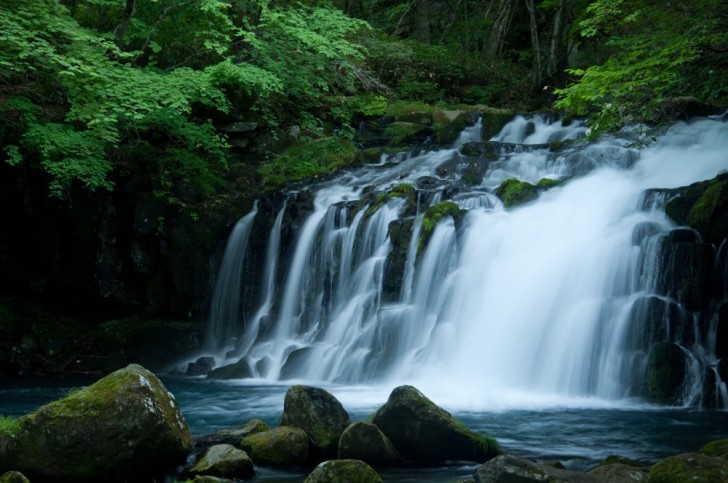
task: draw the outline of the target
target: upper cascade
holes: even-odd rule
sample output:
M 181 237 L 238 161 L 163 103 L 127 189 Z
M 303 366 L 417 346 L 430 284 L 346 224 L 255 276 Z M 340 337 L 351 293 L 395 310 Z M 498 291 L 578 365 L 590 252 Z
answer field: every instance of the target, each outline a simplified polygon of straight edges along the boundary
M 593 142 L 568 142 L 587 136 L 587 122 L 575 119 L 568 123 L 540 115 L 517 116 L 489 141 L 481 140 L 482 121 L 466 129 L 452 148 L 398 155 L 344 172 L 332 179 L 308 185 L 310 206 L 302 211 L 302 192 L 289 193 L 289 202 L 277 205 L 266 200 L 244 219 L 270 234 L 265 253 L 254 254 L 260 272 L 240 274 L 244 280 L 263 280 L 263 284 L 222 282 L 230 278 L 226 253 L 216 287 L 214 301 L 228 300 L 238 308 L 211 312 L 211 338 L 228 333 L 228 341 L 213 346 L 217 365 L 236 363 L 245 367 L 243 375 L 269 381 L 295 379 L 313 382 L 359 384 L 414 384 L 442 399 L 493 406 L 594 399 L 619 402 L 633 398 L 687 405 L 703 402 L 704 380 L 709 372 L 718 394 L 727 389 L 717 368 L 715 312 L 720 295 L 701 305 L 687 305 L 659 274 L 679 265 L 671 234 L 676 227 L 663 211 L 672 189 L 713 177 L 728 168 L 728 123 L 711 118 L 676 123 L 654 142 L 638 150 L 640 132 L 628 131 Z M 663 394 L 649 384 L 663 353 L 683 366 L 677 389 Z M 530 192 L 517 205 L 505 204 L 500 186 L 514 178 Z M 695 239 L 695 253 L 714 258 Z M 666 193 L 646 204 L 645 193 Z M 507 144 L 531 146 L 527 149 L 508 149 Z M 238 313 L 235 322 L 224 318 L 231 312 Z M 246 243 L 236 242 L 239 250 L 246 251 Z M 224 297 L 217 292 L 238 292 Z

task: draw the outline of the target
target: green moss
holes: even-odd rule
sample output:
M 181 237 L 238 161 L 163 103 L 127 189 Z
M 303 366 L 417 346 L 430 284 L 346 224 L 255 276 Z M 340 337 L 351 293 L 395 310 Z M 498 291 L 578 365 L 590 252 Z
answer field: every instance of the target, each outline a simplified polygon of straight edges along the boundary
M 728 439 L 723 439 L 719 440 L 713 441 L 707 444 L 701 449 L 701 453 L 707 456 L 723 458 L 724 459 L 728 459 Z
M 387 137 L 392 145 L 399 146 L 403 144 L 408 144 L 412 142 L 422 135 L 423 131 L 427 130 L 428 126 L 421 124 L 409 122 L 395 122 L 384 128 L 384 133 Z
M 721 196 L 721 192 L 724 187 L 728 186 L 728 179 L 711 184 L 704 192 L 693 206 L 688 215 L 688 224 L 692 227 L 700 229 L 709 224 L 712 216 L 716 209 Z
M 536 186 L 540 189 L 546 190 L 562 185 L 565 180 L 561 179 L 541 178 L 538 182 Z
M 21 428 L 19 423 L 14 417 L 0 415 L 0 435 L 3 435 L 12 437 L 16 435 Z
M 247 452 L 256 463 L 263 466 L 286 467 L 293 467 L 301 465 L 308 459 L 309 444 L 307 433 L 300 429 L 288 426 L 281 426 L 271 430 L 254 434 L 243 438 L 239 446 Z
M 725 482 L 728 474 L 728 462 L 718 458 L 713 458 L 703 455 L 695 453 L 688 453 L 675 456 L 669 457 L 656 463 L 650 470 L 649 479 L 649 483 L 683 483 L 687 482 L 696 483 L 712 483 Z
M 303 144 L 292 146 L 287 149 L 272 161 L 262 165 L 258 169 L 258 173 L 261 177 L 262 184 L 264 189 L 273 190 L 291 182 L 331 173 L 346 166 L 351 165 L 356 159 L 358 151 L 355 145 L 350 141 L 336 137 L 328 137 Z
M 411 118 L 412 114 L 430 113 L 436 109 L 436 107 L 432 105 L 416 101 L 409 102 L 403 101 L 398 101 L 389 105 L 387 109 L 387 114 L 391 116 L 398 121 L 403 120 L 406 118 Z
M 481 183 L 482 179 L 482 178 L 473 174 L 465 174 L 461 177 L 461 181 L 467 184 L 472 185 L 477 185 Z
M 537 198 L 538 194 L 536 187 L 529 183 L 513 178 L 505 180 L 496 190 L 495 193 L 501 200 L 506 208 L 517 206 L 534 200 Z
M 443 201 L 428 208 L 425 213 L 422 221 L 422 225 L 418 247 L 418 250 L 422 250 L 426 244 L 438 223 L 445 217 L 450 216 L 456 221 L 460 220 L 467 212 L 454 202 L 450 201 Z

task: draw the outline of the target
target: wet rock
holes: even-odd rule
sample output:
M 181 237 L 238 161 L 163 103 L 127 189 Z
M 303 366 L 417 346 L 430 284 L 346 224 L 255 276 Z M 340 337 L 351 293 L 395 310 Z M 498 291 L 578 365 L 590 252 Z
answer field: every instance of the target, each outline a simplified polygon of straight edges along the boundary
M 723 303 L 718 310 L 718 320 L 716 332 L 716 356 L 720 359 L 728 357 L 728 303 Z
M 696 311 L 706 309 L 713 294 L 715 253 L 712 244 L 689 241 L 697 236 L 692 230 L 678 229 L 667 234 L 662 241 L 659 254 L 660 276 L 656 289 L 662 295 L 670 296 L 685 306 L 687 310 Z
M 338 447 L 338 459 L 350 459 L 361 460 L 374 467 L 392 466 L 401 462 L 401 458 L 387 436 L 382 433 L 376 425 L 370 424 L 363 422 L 355 422 L 345 429 L 339 440 Z
M 649 475 L 649 483 L 683 483 L 687 482 L 696 483 L 713 483 L 724 482 L 728 480 L 728 461 L 696 453 L 687 453 L 666 458 L 655 464 L 651 469 Z
M 673 343 L 663 342 L 654 345 L 650 350 L 648 364 L 648 397 L 653 402 L 661 404 L 679 405 L 683 403 L 683 397 L 682 393 L 687 371 L 687 362 L 685 353 L 681 347 Z
M 588 472 L 588 475 L 592 476 L 598 483 L 606 483 L 643 482 L 647 483 L 649 476 L 649 469 L 644 467 L 637 467 L 620 463 L 613 463 L 600 466 Z
M 682 120 L 687 120 L 693 117 L 700 116 L 706 116 L 712 114 L 713 109 L 710 105 L 706 104 L 691 96 L 680 96 L 662 100 L 660 104 L 657 108 L 656 122 L 668 122 Z
M 189 363 L 185 373 L 188 376 L 199 376 L 204 375 L 208 373 L 214 368 L 215 364 L 214 357 L 206 356 L 208 357 L 200 357 L 194 362 Z
M 433 114 L 433 127 L 436 143 L 442 145 L 448 145 L 457 140 L 461 132 L 467 127 L 474 125 L 477 120 L 477 113 L 466 111 L 435 111 Z
M 391 441 L 402 457 L 410 461 L 422 464 L 436 464 L 451 460 L 462 460 L 483 462 L 496 456 L 500 452 L 494 439 L 479 434 L 469 430 L 443 409 L 436 405 L 413 386 L 401 386 L 394 389 L 385 405 L 376 412 L 373 422 Z
M 627 348 L 647 352 L 655 343 L 673 340 L 679 340 L 683 345 L 688 346 L 693 343 L 694 335 L 690 321 L 685 312 L 677 303 L 654 296 L 644 296 L 635 301 L 628 317 L 629 322 L 626 343 Z
M 286 380 L 300 378 L 302 375 L 301 371 L 306 365 L 305 361 L 311 354 L 313 349 L 310 347 L 304 347 L 290 352 L 281 368 L 279 379 L 282 380 Z
M 246 437 L 241 440 L 240 445 L 250 456 L 257 465 L 288 468 L 301 466 L 308 461 L 309 453 L 309 440 L 307 434 L 301 429 L 288 426 L 282 426 L 268 431 L 260 432 Z
M 388 229 L 388 234 L 392 245 L 392 249 L 386 259 L 385 272 L 382 281 L 382 290 L 385 301 L 392 301 L 397 300 L 401 289 L 407 260 L 407 256 L 414 223 L 414 219 L 398 219 L 390 223 Z
M 632 244 L 636 246 L 641 245 L 643 241 L 652 236 L 660 232 L 660 227 L 657 223 L 653 222 L 643 222 L 636 225 L 633 230 L 632 237 Z
M 708 181 L 699 182 L 673 191 L 679 195 L 672 198 L 665 207 L 666 214 L 678 224 L 688 226 L 700 232 L 704 241 L 718 245 L 724 239 L 728 237 L 728 173 L 723 173 Z
M 306 479 L 304 483 L 320 483 L 341 482 L 364 483 L 380 483 L 383 481 L 377 472 L 364 462 L 351 459 L 345 459 L 341 460 L 333 460 L 320 463 L 309 475 Z
M 194 443 L 196 448 L 207 447 L 219 444 L 229 444 L 234 446 L 238 446 L 242 439 L 255 434 L 267 431 L 270 429 L 266 423 L 259 419 L 254 419 L 244 425 L 230 428 L 223 429 L 213 434 L 207 435 L 200 438 Z
M 199 458 L 195 465 L 187 471 L 190 475 L 210 476 L 226 478 L 251 478 L 255 474 L 252 460 L 245 452 L 234 447 L 228 444 L 220 444 L 208 448 Z
M 320 461 L 336 457 L 339 438 L 351 421 L 348 414 L 339 401 L 332 395 L 323 389 L 309 386 L 297 385 L 288 389 L 284 401 L 284 409 L 281 419 L 281 426 L 293 426 L 301 429 L 306 432 L 310 440 L 309 451 L 312 461 Z
M 500 186 L 496 189 L 495 193 L 501 200 L 506 208 L 512 207 L 527 203 L 534 200 L 538 197 L 538 191 L 535 186 L 529 183 L 514 178 L 510 178 L 502 182 Z
M 234 363 L 214 369 L 207 374 L 207 378 L 212 379 L 220 379 L 224 380 L 231 379 L 236 379 L 249 378 L 253 376 L 252 370 L 244 359 L 241 359 Z
M 388 139 L 389 143 L 394 146 L 399 146 L 419 144 L 427 140 L 432 135 L 432 129 L 427 125 L 408 122 L 395 122 L 384 128 L 384 133 Z
M 63 398 L 41 407 L 35 412 L 17 420 L 19 428 L 14 435 L 0 434 L 0 470 L 12 468 L 40 481 L 52 479 L 104 481 L 115 480 L 134 480 L 154 478 L 184 461 L 191 448 L 191 437 L 186 423 L 173 396 L 166 389 L 155 375 L 138 365 L 132 364 L 105 377 L 91 386 L 72 392 Z
M 21 473 L 17 471 L 10 471 L 0 475 L 0 483 L 30 483 L 27 477 L 26 477 Z
M 508 454 L 499 456 L 476 468 L 474 475 L 475 483 L 542 483 L 546 482 L 553 483 L 598 483 L 595 478 L 587 474 L 565 470 L 542 464 L 523 458 Z

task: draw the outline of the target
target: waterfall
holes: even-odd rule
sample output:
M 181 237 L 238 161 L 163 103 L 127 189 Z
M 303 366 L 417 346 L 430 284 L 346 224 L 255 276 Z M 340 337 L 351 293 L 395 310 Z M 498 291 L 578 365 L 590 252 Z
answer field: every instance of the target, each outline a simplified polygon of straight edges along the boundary
M 284 208 L 278 213 L 268 243 L 263 294 L 257 306 L 240 309 L 238 269 L 228 267 L 228 254 L 238 227 L 231 236 L 216 287 L 211 336 L 222 350 L 221 335 L 238 341 L 239 354 L 258 378 L 274 381 L 290 379 L 353 384 L 413 384 L 445 401 L 455 398 L 478 405 L 517 405 L 527 401 L 594 399 L 613 401 L 645 397 L 652 344 L 665 343 L 680 348 L 686 363 L 681 404 L 699 404 L 706 370 L 715 371 L 717 396 L 726 404 L 725 385 L 715 370 L 715 324 L 706 323 L 707 312 L 685 307 L 666 291 L 663 273 L 676 226 L 663 211 L 672 189 L 707 179 L 727 169 L 728 123 L 710 119 L 676 123 L 654 143 L 638 150 L 639 136 L 630 131 L 585 143 L 586 123 L 578 119 L 567 125 L 544 116 L 517 116 L 489 141 L 481 140 L 481 122 L 465 130 L 451 148 L 392 157 L 381 163 L 363 166 L 308 187 L 315 195 L 313 206 L 284 259 L 280 236 Z M 538 192 L 537 200 L 507 210 L 493 192 L 509 177 L 535 184 L 545 178 L 561 183 Z M 431 231 L 423 229 L 426 209 L 441 200 L 452 200 L 467 214 L 443 217 Z M 497 153 L 497 159 L 463 154 L 466 143 Z M 463 182 L 471 171 L 484 174 L 479 182 Z M 255 209 L 238 223 L 253 223 Z M 269 329 L 258 330 L 264 317 Z

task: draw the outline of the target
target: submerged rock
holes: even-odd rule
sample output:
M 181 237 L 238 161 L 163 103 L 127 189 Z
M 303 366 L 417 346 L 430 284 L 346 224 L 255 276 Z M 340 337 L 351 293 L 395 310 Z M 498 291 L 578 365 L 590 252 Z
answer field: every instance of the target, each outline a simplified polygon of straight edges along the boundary
M 270 429 L 266 423 L 259 419 L 255 419 L 242 426 L 223 429 L 213 434 L 207 435 L 200 438 L 195 442 L 195 446 L 199 448 L 220 444 L 230 444 L 237 447 L 243 439 L 251 435 L 267 431 Z
M 97 481 L 149 479 L 157 476 L 184 461 L 192 446 L 190 432 L 175 400 L 155 375 L 138 365 L 132 364 L 105 377 L 91 386 L 72 392 L 63 398 L 41 407 L 36 412 L 17 419 L 18 429 L 12 435 L 0 434 L 0 470 L 12 468 L 24 472 L 32 479 L 45 480 L 92 480 Z
M 351 459 L 360 460 L 375 467 L 392 466 L 401 462 L 401 458 L 387 436 L 375 425 L 362 422 L 355 422 L 345 429 L 339 440 L 338 449 L 338 459 Z
M 496 456 L 500 453 L 495 440 L 469 430 L 443 409 L 436 405 L 413 386 L 401 386 L 394 389 L 387 402 L 376 412 L 373 421 L 390 440 L 399 453 L 407 460 L 422 464 L 436 464 L 451 460 L 462 460 L 483 462 Z
M 584 473 L 570 471 L 539 463 L 523 458 L 506 454 L 497 457 L 478 467 L 474 473 L 474 479 L 476 483 L 542 483 L 546 482 L 553 483 L 598 483 L 597 479 Z
M 304 483 L 324 483 L 339 482 L 362 483 L 379 483 L 384 482 L 377 472 L 364 462 L 351 459 L 344 459 L 342 460 L 331 460 L 320 463 L 306 479 Z
M 297 385 L 288 389 L 284 401 L 284 409 L 281 420 L 281 426 L 293 426 L 301 429 L 306 432 L 310 441 L 310 456 L 314 462 L 336 457 L 338 442 L 341 435 L 351 421 L 349 415 L 338 400 L 332 395 L 323 389 L 309 386 Z
M 201 456 L 196 463 L 189 471 L 190 475 L 210 476 L 226 478 L 249 478 L 255 475 L 252 459 L 244 451 L 240 450 L 228 444 L 220 444 L 208 448 Z
M 309 458 L 309 440 L 307 435 L 302 429 L 286 426 L 281 427 L 247 436 L 240 441 L 240 445 L 251 457 L 256 464 L 266 466 L 280 467 L 284 468 L 302 466 Z

